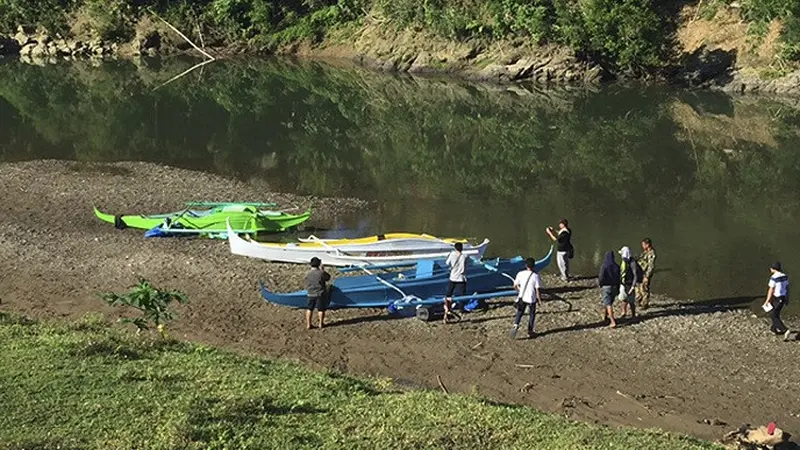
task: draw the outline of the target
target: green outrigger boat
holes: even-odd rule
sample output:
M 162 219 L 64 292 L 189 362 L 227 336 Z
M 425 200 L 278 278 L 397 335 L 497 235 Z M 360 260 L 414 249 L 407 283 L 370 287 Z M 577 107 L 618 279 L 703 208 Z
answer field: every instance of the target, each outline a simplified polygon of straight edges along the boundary
M 276 205 L 264 203 L 229 203 L 189 202 L 183 210 L 165 214 L 143 215 L 117 215 L 107 214 L 94 207 L 94 213 L 100 220 L 113 224 L 119 229 L 132 228 L 148 230 L 146 237 L 168 236 L 185 234 L 194 235 L 207 235 L 211 237 L 225 237 L 227 233 L 226 222 L 230 222 L 231 228 L 238 234 L 256 234 L 260 232 L 280 232 L 297 226 L 310 218 L 311 210 L 295 215 L 260 208 Z

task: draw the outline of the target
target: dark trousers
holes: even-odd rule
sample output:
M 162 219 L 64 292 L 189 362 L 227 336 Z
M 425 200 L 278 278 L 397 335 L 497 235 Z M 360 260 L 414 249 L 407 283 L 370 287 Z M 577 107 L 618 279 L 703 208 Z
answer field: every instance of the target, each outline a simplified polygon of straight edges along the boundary
M 770 316 L 772 321 L 771 331 L 778 333 L 784 333 L 787 329 L 786 325 L 782 321 L 780 317 L 781 312 L 786 302 L 786 297 L 774 297 L 771 301 L 773 308 L 770 312 Z
M 527 305 L 529 310 L 528 334 L 531 335 L 534 333 L 534 326 L 536 314 L 536 303 L 528 304 L 520 300 L 516 304 L 515 325 L 519 325 L 524 314 Z

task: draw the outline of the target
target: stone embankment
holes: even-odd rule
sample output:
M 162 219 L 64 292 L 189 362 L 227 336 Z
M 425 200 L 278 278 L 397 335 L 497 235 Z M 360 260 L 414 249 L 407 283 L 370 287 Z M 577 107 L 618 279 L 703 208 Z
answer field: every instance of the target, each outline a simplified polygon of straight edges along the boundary
M 161 48 L 161 37 L 158 31 L 137 34 L 133 41 L 127 44 L 106 41 L 98 37 L 85 40 L 78 38 L 66 38 L 58 34 L 53 35 L 41 29 L 29 29 L 20 25 L 15 36 L 6 36 L 0 35 L 0 56 L 19 56 L 24 62 L 46 62 L 53 63 L 59 60 L 78 58 L 106 58 L 120 55 L 124 56 L 145 55 L 152 56 L 158 54 Z

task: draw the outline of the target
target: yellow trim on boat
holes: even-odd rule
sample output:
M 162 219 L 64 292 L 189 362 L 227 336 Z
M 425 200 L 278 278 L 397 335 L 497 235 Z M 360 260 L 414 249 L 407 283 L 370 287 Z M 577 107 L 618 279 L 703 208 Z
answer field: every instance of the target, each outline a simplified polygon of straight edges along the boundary
M 313 248 L 320 248 L 333 247 L 347 245 L 359 245 L 403 239 L 420 239 L 436 241 L 442 241 L 453 244 L 457 242 L 467 243 L 467 239 L 449 238 L 438 238 L 434 236 L 426 234 L 404 233 L 389 233 L 384 235 L 382 240 L 378 236 L 374 236 L 352 239 L 344 239 L 326 240 L 323 242 L 312 242 L 280 243 L 258 242 L 259 244 L 272 247 Z

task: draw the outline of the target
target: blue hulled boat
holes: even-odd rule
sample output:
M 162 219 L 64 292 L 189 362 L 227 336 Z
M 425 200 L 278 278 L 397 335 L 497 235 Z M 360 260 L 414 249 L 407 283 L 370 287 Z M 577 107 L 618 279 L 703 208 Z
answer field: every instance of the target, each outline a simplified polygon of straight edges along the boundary
M 401 308 L 412 305 L 425 305 L 441 303 L 448 284 L 449 271 L 443 260 L 418 261 L 414 268 L 400 272 L 372 273 L 369 268 L 359 268 L 367 273 L 363 275 L 337 278 L 330 286 L 329 309 L 350 308 Z M 524 268 L 524 258 L 518 256 L 513 258 L 488 260 L 468 259 L 466 271 L 468 295 L 452 298 L 455 303 L 473 300 L 514 295 L 513 279 L 517 272 Z M 297 308 L 304 308 L 307 303 L 307 294 L 306 290 L 287 293 L 273 293 L 261 283 L 261 292 L 264 299 L 270 303 Z M 547 267 L 552 259 L 553 251 L 552 246 L 547 255 L 536 262 L 536 272 L 540 271 Z

